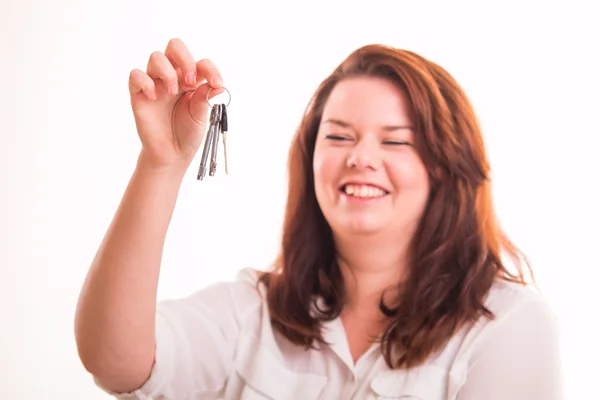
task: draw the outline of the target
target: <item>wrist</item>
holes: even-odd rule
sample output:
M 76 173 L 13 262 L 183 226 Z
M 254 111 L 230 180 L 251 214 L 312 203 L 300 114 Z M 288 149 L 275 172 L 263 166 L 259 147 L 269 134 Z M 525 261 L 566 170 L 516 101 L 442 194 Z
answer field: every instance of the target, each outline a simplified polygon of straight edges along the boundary
M 138 158 L 136 166 L 136 173 L 148 176 L 163 177 L 172 180 L 182 180 L 190 164 L 190 162 L 183 160 L 178 160 L 168 163 L 157 163 L 152 161 L 144 151 L 142 151 Z

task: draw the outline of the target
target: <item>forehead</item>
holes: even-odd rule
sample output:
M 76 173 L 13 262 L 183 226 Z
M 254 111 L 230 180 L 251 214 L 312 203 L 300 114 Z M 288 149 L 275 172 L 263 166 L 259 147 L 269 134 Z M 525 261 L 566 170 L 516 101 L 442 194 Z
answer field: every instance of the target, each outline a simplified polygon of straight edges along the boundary
M 323 117 L 343 118 L 356 122 L 373 120 L 381 123 L 383 118 L 388 123 L 400 123 L 411 122 L 412 107 L 405 91 L 389 80 L 382 78 L 361 76 L 344 79 L 335 86 L 326 103 L 323 112 Z

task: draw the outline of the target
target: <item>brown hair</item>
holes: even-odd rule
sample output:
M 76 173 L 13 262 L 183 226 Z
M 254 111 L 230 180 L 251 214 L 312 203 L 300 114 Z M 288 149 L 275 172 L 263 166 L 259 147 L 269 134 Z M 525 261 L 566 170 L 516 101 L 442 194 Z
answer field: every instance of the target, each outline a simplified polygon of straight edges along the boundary
M 411 258 L 407 280 L 402 284 L 397 308 L 390 309 L 380 302 L 380 310 L 393 320 L 382 337 L 383 354 L 389 367 L 410 367 L 420 364 L 430 355 L 444 346 L 456 330 L 484 316 L 494 317 L 485 306 L 485 297 L 497 278 L 526 284 L 521 261 L 528 262 L 501 231 L 494 214 L 489 176 L 490 169 L 479 125 L 470 102 L 455 80 L 441 67 L 414 53 L 381 45 L 368 45 L 351 53 L 318 88 L 306 111 L 291 147 L 289 157 L 289 190 L 283 230 L 282 248 L 273 272 L 265 273 L 259 281 L 266 285 L 268 305 L 274 327 L 293 343 L 311 347 L 317 342 L 324 342 L 320 330 L 321 322 L 339 317 L 345 300 L 344 284 L 336 256 L 332 232 L 321 211 L 315 195 L 312 164 L 317 134 L 324 106 L 335 85 L 345 78 L 356 76 L 382 77 L 396 84 L 408 94 L 415 117 L 415 146 L 427 169 L 431 187 L 427 205 L 411 245 Z M 503 251 L 513 260 L 516 271 L 512 274 L 501 259 Z M 327 309 L 315 308 L 317 297 L 324 301 Z

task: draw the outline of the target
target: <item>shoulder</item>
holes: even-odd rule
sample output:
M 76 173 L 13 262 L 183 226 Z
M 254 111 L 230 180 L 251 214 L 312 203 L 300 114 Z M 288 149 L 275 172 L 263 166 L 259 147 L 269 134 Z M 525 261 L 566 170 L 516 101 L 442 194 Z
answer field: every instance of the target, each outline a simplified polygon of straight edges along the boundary
M 236 276 L 235 283 L 242 285 L 250 286 L 254 288 L 258 286 L 260 276 L 268 271 L 259 270 L 254 268 L 244 268 L 239 270 Z M 260 288 L 263 289 L 263 287 L 261 284 Z
M 259 277 L 263 272 L 257 269 L 251 268 L 244 268 L 238 271 L 234 279 L 228 280 L 223 280 L 211 283 L 183 299 L 209 299 L 213 297 L 221 298 L 230 297 L 235 300 L 245 301 L 246 300 L 259 300 L 264 294 L 264 289 L 259 284 Z M 179 300 L 167 300 L 164 302 L 171 302 Z
M 485 301 L 485 306 L 494 314 L 493 323 L 498 325 L 512 322 L 519 317 L 525 315 L 539 319 L 545 319 L 554 320 L 556 317 L 549 303 L 543 294 L 538 291 L 531 285 L 525 285 L 504 280 L 497 280 L 491 288 Z
M 207 295 L 227 296 L 234 302 L 238 304 L 252 304 L 257 305 L 263 302 L 265 295 L 265 289 L 263 284 L 258 281 L 263 272 L 257 269 L 251 268 L 244 268 L 239 270 L 233 280 L 216 282 L 205 289 Z
M 489 292 L 485 305 L 494 314 L 492 319 L 483 316 L 460 338 L 458 353 L 451 368 L 456 381 L 455 392 L 460 389 L 459 399 L 481 399 L 494 392 L 499 398 L 522 399 L 559 399 L 562 388 L 561 351 L 558 319 L 546 298 L 531 287 L 504 281 L 497 281 Z
M 225 319 L 233 317 L 238 325 L 249 319 L 262 311 L 265 300 L 265 291 L 263 285 L 259 284 L 260 270 L 251 268 L 245 268 L 238 271 L 234 279 L 230 280 L 214 282 L 185 297 L 160 301 L 157 307 L 158 315 L 169 316 L 184 314 L 207 315 L 217 319 Z
M 483 355 L 493 347 L 505 347 L 509 346 L 518 347 L 526 346 L 532 349 L 543 344 L 556 344 L 559 331 L 559 320 L 550 304 L 543 294 L 535 290 L 533 286 L 528 286 L 503 280 L 497 280 L 491 288 L 485 301 L 485 305 L 493 315 L 492 319 L 483 316 L 474 324 L 467 334 L 463 346 L 472 361 Z

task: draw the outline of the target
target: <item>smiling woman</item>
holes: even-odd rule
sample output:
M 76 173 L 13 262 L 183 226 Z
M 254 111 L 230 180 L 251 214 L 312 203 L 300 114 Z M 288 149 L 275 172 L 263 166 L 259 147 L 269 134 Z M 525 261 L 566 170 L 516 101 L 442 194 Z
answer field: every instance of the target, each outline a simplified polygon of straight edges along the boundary
M 479 369 L 472 369 L 466 383 L 448 378 L 444 388 L 449 394 L 468 393 L 459 398 L 489 398 L 491 390 L 499 398 L 554 398 L 560 395 L 556 357 L 557 350 L 552 319 L 547 319 L 544 302 L 527 290 L 521 254 L 499 228 L 493 210 L 487 156 L 475 114 L 464 92 L 449 74 L 439 66 L 411 52 L 375 45 L 356 50 L 319 86 L 293 144 L 290 156 L 290 182 L 298 183 L 290 187 L 282 254 L 276 271 L 261 278 L 267 285 L 270 314 L 276 328 L 289 340 L 299 345 L 328 344 L 322 324 L 340 320 L 349 349 L 345 361 L 349 369 L 362 362 L 376 369 L 377 361 L 370 352 L 374 343 L 389 368 L 399 374 L 420 366 L 432 365 L 465 377 L 471 365 L 505 374 L 502 386 L 476 379 Z M 505 347 L 521 348 L 524 344 L 547 355 L 543 365 L 529 365 L 535 373 L 527 386 L 513 373 L 531 360 L 507 351 Z M 513 326 L 524 314 L 540 325 Z M 323 307 L 316 307 L 302 299 L 321 298 Z M 502 257 L 507 254 L 515 263 L 506 267 Z M 499 347 L 505 351 L 498 359 L 492 356 Z M 509 273 L 510 266 L 516 269 L 517 275 Z
M 387 233 L 379 235 L 378 241 L 386 235 L 399 237 L 405 235 L 412 236 L 424 207 L 429 191 L 427 171 L 414 146 L 414 124 L 410 102 L 405 92 L 388 79 L 366 76 L 359 76 L 343 80 L 333 89 L 323 110 L 323 121 L 317 134 L 313 160 L 316 197 L 328 223 L 341 241 L 345 232 L 356 234 L 369 231 L 380 231 L 383 227 Z M 398 263 L 397 253 L 405 251 L 399 245 L 395 254 L 387 260 L 392 263 Z
M 522 255 L 500 230 L 493 212 L 487 155 L 473 110 L 459 85 L 439 66 L 414 53 L 376 44 L 357 49 L 320 85 L 303 118 L 289 153 L 289 188 L 281 252 L 271 272 L 244 269 L 236 282 L 224 282 L 202 289 L 189 298 L 156 303 L 156 291 L 162 248 L 181 180 L 201 141 L 201 126 L 206 122 L 208 86 L 223 90 L 219 72 L 209 60 L 195 62 L 181 41 L 173 40 L 164 54 L 152 54 L 147 72 L 137 71 L 131 77 L 132 104 L 143 149 L 119 211 L 91 268 L 77 309 L 77 340 L 82 361 L 102 388 L 120 398 L 195 399 L 364 399 L 397 398 L 464 400 L 497 399 L 562 399 L 555 321 L 544 299 L 527 287 Z M 503 261 L 506 254 L 515 262 L 510 267 Z

